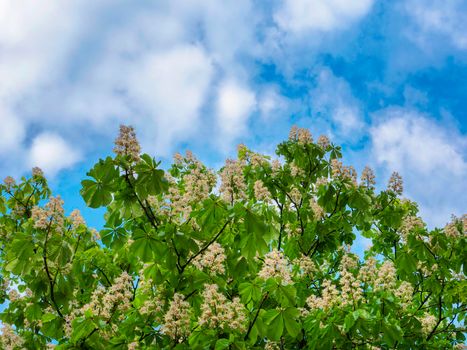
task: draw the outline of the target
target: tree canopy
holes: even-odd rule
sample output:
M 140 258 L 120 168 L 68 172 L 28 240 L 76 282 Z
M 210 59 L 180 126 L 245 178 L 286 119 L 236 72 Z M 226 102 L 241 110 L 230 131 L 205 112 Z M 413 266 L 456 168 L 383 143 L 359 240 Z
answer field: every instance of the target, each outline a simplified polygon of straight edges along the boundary
M 115 155 L 98 161 L 83 180 L 81 195 L 90 208 L 106 207 L 105 226 L 99 231 L 88 227 L 78 211 L 65 215 L 62 198 L 52 195 L 42 171 L 35 167 L 31 177 L 16 181 L 8 176 L 0 187 L 0 300 L 6 307 L 0 314 L 2 325 L 0 339 L 1 349 L 330 349 L 444 349 L 460 347 L 465 338 L 467 249 L 467 217 L 453 218 L 444 228 L 428 229 L 418 214 L 417 204 L 402 197 L 403 185 L 401 177 L 394 172 L 385 190 L 376 192 L 374 172 L 366 166 L 358 182 L 355 169 L 342 163 L 341 149 L 323 135 L 315 142 L 308 130 L 293 127 L 288 139 L 277 146 L 277 158 L 261 155 L 240 144 L 237 159 L 228 159 L 219 171 L 206 167 L 190 152 L 175 155 L 174 162 L 166 172 L 151 155 L 142 154 L 133 128 L 122 125 L 114 147 Z M 351 247 L 359 234 L 373 242 L 362 255 L 353 254 Z

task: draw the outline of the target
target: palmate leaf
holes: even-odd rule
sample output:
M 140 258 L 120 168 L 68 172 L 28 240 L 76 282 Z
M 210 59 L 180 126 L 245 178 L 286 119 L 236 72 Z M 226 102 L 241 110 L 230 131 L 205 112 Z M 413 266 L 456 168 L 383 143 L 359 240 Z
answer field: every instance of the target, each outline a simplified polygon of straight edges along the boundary
M 137 177 L 135 185 L 137 194 L 142 198 L 145 198 L 149 195 L 156 195 L 166 190 L 168 186 L 167 181 L 164 176 L 164 171 L 160 169 L 157 169 L 160 163 L 156 162 L 155 159 L 144 153 L 141 157 L 141 161 L 135 166 L 135 170 Z
M 119 176 L 117 168 L 114 166 L 112 158 L 108 157 L 104 160 L 100 160 L 87 174 L 88 176 L 93 178 L 94 180 L 86 179 L 81 182 L 82 186 L 80 193 L 88 206 L 92 208 L 96 208 L 108 205 L 112 200 L 112 194 L 115 189 L 116 180 Z

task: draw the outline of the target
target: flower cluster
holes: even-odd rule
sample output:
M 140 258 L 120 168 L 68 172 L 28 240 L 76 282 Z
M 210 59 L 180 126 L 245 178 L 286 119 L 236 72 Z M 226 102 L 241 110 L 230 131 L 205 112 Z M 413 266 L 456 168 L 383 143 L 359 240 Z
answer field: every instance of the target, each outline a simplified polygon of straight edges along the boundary
M 330 142 L 329 138 L 325 135 L 320 135 L 317 142 L 318 146 L 319 146 L 324 150 L 325 150 L 330 146 Z
M 290 171 L 292 176 L 295 177 L 302 177 L 305 175 L 305 171 L 301 168 L 296 165 L 295 162 L 291 162 L 293 163 L 290 163 Z
M 297 141 L 298 143 L 303 145 L 312 143 L 313 139 L 311 134 L 309 130 L 304 128 L 298 128 L 298 127 L 294 125 L 291 129 L 289 133 L 289 140 L 293 141 Z
M 278 342 L 271 341 L 267 341 L 264 346 L 264 350 L 280 350 L 280 347 Z
M 374 287 L 375 291 L 386 290 L 394 290 L 396 283 L 396 270 L 394 265 L 392 261 L 386 260 L 378 270 L 376 277 L 374 281 Z
M 361 182 L 362 186 L 366 187 L 369 189 L 374 189 L 374 185 L 376 184 L 375 177 L 375 175 L 373 171 L 370 167 L 366 166 L 365 167 L 362 172 L 361 177 Z
M 2 349 L 6 350 L 10 350 L 23 349 L 24 340 L 17 334 L 15 332 L 12 326 L 11 325 L 4 322 L 3 321 L 1 326 L 0 333 L 0 344 Z
M 115 141 L 115 146 L 113 151 L 118 155 L 124 156 L 128 156 L 132 161 L 139 161 L 140 157 L 141 148 L 139 143 L 136 137 L 136 134 L 133 127 L 130 126 L 120 125 L 120 129 L 119 134 Z
M 343 306 L 354 303 L 358 303 L 362 297 L 362 291 L 361 287 L 362 281 L 355 277 L 352 271 L 357 268 L 357 262 L 354 256 L 350 254 L 345 254 L 342 258 L 339 272 L 340 274 L 341 296 L 341 302 Z
M 302 200 L 302 195 L 299 189 L 295 187 L 291 189 L 288 196 L 291 201 L 293 204 L 296 207 L 300 205 Z
M 359 275 L 359 279 L 363 282 L 369 284 L 373 284 L 374 281 L 377 275 L 378 270 L 376 265 L 377 263 L 376 259 L 373 257 L 368 257 L 365 262 L 363 266 L 360 268 Z
M 403 309 L 407 309 L 410 305 L 412 303 L 412 299 L 414 291 L 412 284 L 406 281 L 403 281 L 400 286 L 396 289 L 394 293 L 397 298 L 398 298 Z
M 401 195 L 403 191 L 403 182 L 402 178 L 398 172 L 393 172 L 389 180 L 388 185 L 388 189 L 396 194 Z
M 399 229 L 403 238 L 406 239 L 413 230 L 424 228 L 425 225 L 423 221 L 420 217 L 408 215 L 409 216 L 404 217 L 404 218 L 401 225 Z
M 16 184 L 15 180 L 11 176 L 7 176 L 4 180 L 4 183 L 6 187 L 7 191 L 11 190 L 12 187 Z
M 70 214 L 69 219 L 71 221 L 72 225 L 73 228 L 76 229 L 82 225 L 86 225 L 85 221 L 81 215 L 80 211 L 78 209 L 74 209 Z
M 115 311 L 126 312 L 131 306 L 131 300 L 133 296 L 133 290 L 132 277 L 127 272 L 123 272 L 120 276 L 116 278 L 113 284 L 107 289 L 100 286 L 93 292 L 90 302 L 82 307 L 82 313 L 84 314 L 88 309 L 94 315 L 102 317 L 107 320 L 111 319 Z
M 271 195 L 269 191 L 261 180 L 257 180 L 254 185 L 254 190 L 255 198 L 259 201 L 268 202 L 270 199 Z
M 185 300 L 183 294 L 175 293 L 168 310 L 164 317 L 164 322 L 161 328 L 162 333 L 166 335 L 175 340 L 182 341 L 185 337 L 189 336 L 191 332 L 190 325 L 190 304 Z
M 426 313 L 423 315 L 424 316 L 419 318 L 422 328 L 421 327 L 422 334 L 427 335 L 429 335 L 437 323 L 437 319 L 435 316 L 428 313 Z
M 310 203 L 311 208 L 313 212 L 313 217 L 318 221 L 324 218 L 325 214 L 323 209 L 313 198 Z
M 303 255 L 301 257 L 294 260 L 293 263 L 299 267 L 299 271 L 300 275 L 306 276 L 310 276 L 311 277 L 317 270 L 317 268 L 315 264 L 309 256 Z
M 307 305 L 312 309 L 318 309 L 327 310 L 340 303 L 340 293 L 337 288 L 334 284 L 332 284 L 331 280 L 324 280 L 322 286 L 323 288 L 321 297 L 314 295 L 309 296 L 306 301 Z
M 215 329 L 217 328 L 226 329 L 237 330 L 241 332 L 245 330 L 246 317 L 244 307 L 239 298 L 235 297 L 233 301 L 229 301 L 223 294 L 218 291 L 218 286 L 215 284 L 206 284 L 203 293 L 203 303 L 201 306 L 201 314 L 198 322 L 200 326 L 204 326 Z
M 33 167 L 32 170 L 32 174 L 33 178 L 43 178 L 44 176 L 44 174 L 41 168 L 37 167 Z
M 45 206 L 45 208 L 41 208 L 37 206 L 32 208 L 31 217 L 34 223 L 34 227 L 40 229 L 46 229 L 50 225 L 55 224 L 58 228 L 62 228 L 64 224 L 64 217 L 63 200 L 58 196 L 56 197 L 50 197 L 48 202 Z
M 332 177 L 337 178 L 347 179 L 351 181 L 354 185 L 357 185 L 357 174 L 355 169 L 351 166 L 344 166 L 340 160 L 336 159 L 332 159 L 331 162 L 331 171 Z
M 156 314 L 156 320 L 161 321 L 161 320 L 158 316 L 163 310 L 165 306 L 165 299 L 163 296 L 163 291 L 156 290 L 156 293 L 153 289 L 153 283 L 152 279 L 146 279 L 144 276 L 144 272 L 142 269 L 139 273 L 139 278 L 138 293 L 145 298 L 144 302 L 142 304 L 139 308 L 139 313 L 142 315 L 149 315 Z
M 263 279 L 266 280 L 270 278 L 280 278 L 283 284 L 288 284 L 292 283 L 289 264 L 287 260 L 282 252 L 277 250 L 273 250 L 265 255 L 264 263 L 261 270 L 259 271 L 258 276 Z
M 271 163 L 271 167 L 272 173 L 273 176 L 277 176 L 279 173 L 282 167 L 282 166 L 279 160 L 278 159 L 274 159 Z
M 455 216 L 452 216 L 452 218 L 451 222 L 447 224 L 444 228 L 444 231 L 445 235 L 453 239 L 458 237 L 462 235 L 460 234 L 466 235 L 467 233 L 467 214 L 464 214 L 460 219 Z
M 222 274 L 225 272 L 224 263 L 226 256 L 224 252 L 224 249 L 219 243 L 215 242 L 209 246 L 206 251 L 196 257 L 193 261 L 193 265 L 202 271 L 204 268 L 208 270 L 210 274 Z
M 169 202 L 170 214 L 174 217 L 180 217 L 186 220 L 190 214 L 193 204 L 201 202 L 207 198 L 211 192 L 212 188 L 216 186 L 216 177 L 214 173 L 208 169 L 188 150 L 185 157 L 177 153 L 174 157 L 176 164 L 181 167 L 184 171 L 179 182 L 168 174 L 165 175 L 171 185 L 169 189 L 167 198 Z M 151 199 L 152 205 L 160 206 L 158 202 Z
M 246 190 L 247 186 L 243 174 L 244 164 L 241 160 L 236 160 L 228 159 L 220 174 L 221 179 L 221 183 L 219 191 L 226 202 L 232 203 L 239 200 L 243 200 L 247 198 L 246 194 Z

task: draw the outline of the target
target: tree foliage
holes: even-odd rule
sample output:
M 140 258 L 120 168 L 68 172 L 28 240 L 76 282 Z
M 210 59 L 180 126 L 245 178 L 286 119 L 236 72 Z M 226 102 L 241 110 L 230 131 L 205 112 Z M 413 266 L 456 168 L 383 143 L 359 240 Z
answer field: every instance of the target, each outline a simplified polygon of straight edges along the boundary
M 445 228 L 429 230 L 419 217 L 416 203 L 401 198 L 402 180 L 394 173 L 386 190 L 376 192 L 372 170 L 365 168 L 358 183 L 354 169 L 341 164 L 341 150 L 322 136 L 315 144 L 307 130 L 294 128 L 288 139 L 277 146 L 277 159 L 273 160 L 240 145 L 237 159 L 229 160 L 217 173 L 205 166 L 190 153 L 175 156 L 174 163 L 167 172 L 149 155 L 141 154 L 132 127 L 122 127 L 113 157 L 99 160 L 83 180 L 81 195 L 90 208 L 106 207 L 105 226 L 98 232 L 88 227 L 77 211 L 65 216 L 60 197 L 52 197 L 45 178 L 39 169 L 34 169 L 33 176 L 17 183 L 10 177 L 0 187 L 0 276 L 1 280 L 0 301 L 7 306 L 0 316 L 3 326 L 0 343 L 5 349 L 174 349 L 445 349 L 464 343 L 467 285 L 466 217 L 454 218 Z M 368 238 L 373 243 L 361 257 L 349 250 L 358 235 Z

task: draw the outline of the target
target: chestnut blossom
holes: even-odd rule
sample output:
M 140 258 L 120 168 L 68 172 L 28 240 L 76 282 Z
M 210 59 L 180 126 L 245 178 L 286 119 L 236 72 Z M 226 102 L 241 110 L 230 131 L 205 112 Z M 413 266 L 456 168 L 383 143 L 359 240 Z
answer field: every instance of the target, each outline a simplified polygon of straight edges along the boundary
M 293 141 L 297 141 L 298 143 L 303 145 L 312 143 L 313 141 L 311 134 L 309 130 L 304 128 L 299 128 L 296 126 L 292 126 L 292 127 L 289 133 L 289 140 Z
M 63 201 L 59 196 L 54 197 L 50 197 L 48 202 L 45 206 L 45 208 L 41 208 L 37 206 L 33 206 L 31 213 L 31 218 L 34 223 L 34 227 L 40 229 L 46 229 L 50 225 L 54 224 L 59 228 L 63 228 L 64 222 L 64 216 Z
M 418 318 L 421 324 L 421 329 L 422 333 L 426 336 L 429 335 L 437 323 L 437 319 L 435 316 L 428 313 L 424 313 L 423 317 Z
M 358 278 L 363 282 L 369 284 L 373 284 L 376 278 L 377 278 L 377 274 L 378 270 L 376 265 L 377 263 L 376 259 L 373 257 L 368 257 L 363 266 L 360 268 L 359 272 L 359 276 Z
M 8 192 L 16 183 L 15 180 L 11 176 L 7 176 L 4 180 L 4 183 L 7 189 Z
M 295 187 L 291 189 L 291 190 L 289 193 L 289 198 L 293 203 L 295 206 L 299 206 L 301 202 L 302 198 L 302 195 L 300 191 Z
M 375 175 L 373 171 L 370 167 L 366 166 L 365 167 L 362 172 L 361 177 L 361 185 L 368 188 L 369 189 L 374 189 L 374 185 L 376 184 L 375 177 Z
M 315 295 L 311 295 L 307 298 L 306 302 L 308 306 L 312 309 L 321 309 L 326 311 L 334 306 L 338 305 L 340 302 L 340 293 L 335 285 L 332 284 L 331 280 L 324 280 L 322 286 L 323 286 L 322 295 L 321 297 Z
M 259 277 L 265 280 L 272 278 L 280 278 L 283 285 L 292 283 L 289 264 L 287 260 L 284 256 L 282 252 L 277 250 L 273 250 L 265 255 L 264 262 L 262 268 L 258 274 Z
M 267 340 L 264 346 L 264 350 L 280 350 L 280 347 L 278 342 L 271 341 Z
M 396 194 L 401 195 L 403 191 L 403 182 L 402 178 L 398 172 L 393 172 L 389 180 L 388 185 L 388 189 Z
M 191 332 L 190 325 L 190 304 L 184 300 L 184 295 L 177 293 L 175 293 L 168 310 L 164 317 L 164 322 L 161 328 L 162 333 L 166 335 L 175 340 L 182 341 L 185 337 L 189 336 Z
M 322 177 L 318 178 L 315 184 L 315 187 L 318 188 L 323 185 L 329 184 L 328 183 L 328 179 L 325 177 Z
M 201 306 L 201 314 L 198 321 L 198 325 L 214 329 L 220 328 L 225 330 L 226 329 L 236 330 L 242 332 L 245 330 L 246 316 L 244 307 L 237 296 L 230 302 L 223 294 L 218 291 L 218 285 L 214 284 L 205 284 L 203 294 L 203 303 Z
M 331 171 L 332 177 L 337 178 L 347 179 L 351 181 L 354 185 L 357 185 L 357 174 L 355 170 L 352 166 L 343 166 L 342 162 L 337 159 L 332 159 L 331 162 Z
M 420 229 L 425 227 L 423 220 L 419 217 L 408 215 L 409 216 L 405 216 L 399 229 L 403 238 L 406 240 L 410 234 L 413 230 Z
M 269 191 L 262 181 L 260 180 L 256 180 L 254 186 L 254 190 L 255 198 L 259 201 L 268 202 L 270 199 L 271 195 Z
M 116 278 L 113 284 L 107 289 L 101 286 L 100 286 L 92 293 L 90 302 L 82 307 L 81 311 L 83 315 L 88 309 L 94 315 L 102 317 L 108 321 L 112 318 L 115 307 L 119 312 L 124 312 L 130 309 L 131 305 L 131 300 L 133 296 L 133 291 L 132 278 L 125 270 L 120 276 Z
M 305 175 L 305 171 L 301 168 L 297 166 L 293 161 L 290 165 L 290 168 L 291 176 L 296 177 L 302 177 Z
M 398 298 L 403 309 L 407 309 L 410 305 L 411 304 L 414 291 L 412 284 L 406 281 L 403 281 L 399 287 L 394 291 L 395 296 Z
M 343 174 L 344 169 L 343 166 L 342 162 L 337 159 L 332 159 L 330 164 L 331 168 L 331 173 L 333 178 L 341 177 Z
M 320 221 L 319 220 L 323 219 L 325 214 L 323 209 L 313 198 L 310 203 L 311 208 L 313 212 L 313 216 L 316 220 Z
M 71 213 L 69 217 L 70 220 L 74 229 L 77 229 L 79 226 L 84 225 L 82 226 L 86 225 L 86 224 L 79 210 L 78 209 L 74 209 Z
M 303 255 L 301 257 L 296 259 L 293 261 L 294 265 L 298 265 L 299 267 L 299 273 L 302 275 L 306 275 L 311 277 L 317 270 L 317 268 L 315 264 L 309 256 Z
M 33 167 L 32 170 L 32 176 L 35 178 L 43 178 L 44 176 L 44 174 L 41 168 L 37 167 Z
M 176 162 L 178 166 L 183 166 L 187 171 L 184 173 L 179 181 L 167 174 L 166 177 L 170 185 L 167 197 L 170 210 L 170 215 L 187 221 L 192 209 L 192 206 L 208 198 L 212 189 L 216 184 L 217 179 L 214 173 L 208 169 L 188 150 L 185 157 L 178 154 Z M 167 204 L 163 203 L 152 197 L 150 200 L 152 205 L 158 207 L 161 212 L 162 206 Z
M 141 148 L 139 143 L 136 137 L 135 129 L 131 126 L 120 125 L 120 129 L 119 134 L 115 141 L 115 146 L 113 151 L 118 155 L 124 156 L 128 156 L 132 161 L 139 161 L 140 157 Z
M 385 261 L 382 265 L 378 270 L 376 278 L 374 282 L 374 287 L 375 291 L 384 290 L 394 290 L 396 283 L 396 270 L 392 261 Z
M 324 150 L 325 150 L 330 146 L 330 142 L 329 138 L 325 135 L 320 135 L 317 142 L 318 146 L 319 146 Z
M 281 165 L 280 161 L 278 159 L 274 159 L 271 163 L 271 168 L 273 177 L 278 175 L 280 171 L 282 166 Z
M 209 273 L 213 275 L 218 274 L 222 274 L 225 272 L 224 263 L 226 256 L 224 252 L 224 248 L 218 243 L 214 242 L 201 254 L 194 259 L 192 263 L 196 267 L 200 270 L 207 269 Z
M 0 343 L 1 349 L 6 350 L 10 350 L 23 349 L 24 339 L 22 339 L 20 335 L 16 334 L 12 326 L 8 323 L 2 322 L 0 330 Z
M 357 268 L 357 262 L 354 256 L 350 254 L 346 253 L 342 258 L 339 272 L 340 276 L 341 294 L 341 304 L 344 306 L 355 303 L 359 302 L 362 297 L 362 291 L 361 287 L 362 281 L 355 277 L 352 271 Z
M 226 202 L 233 203 L 233 202 L 243 200 L 247 198 L 246 193 L 247 185 L 246 185 L 243 173 L 244 165 L 243 161 L 237 160 L 227 159 L 226 163 L 220 173 L 221 181 L 221 185 L 219 191 Z

